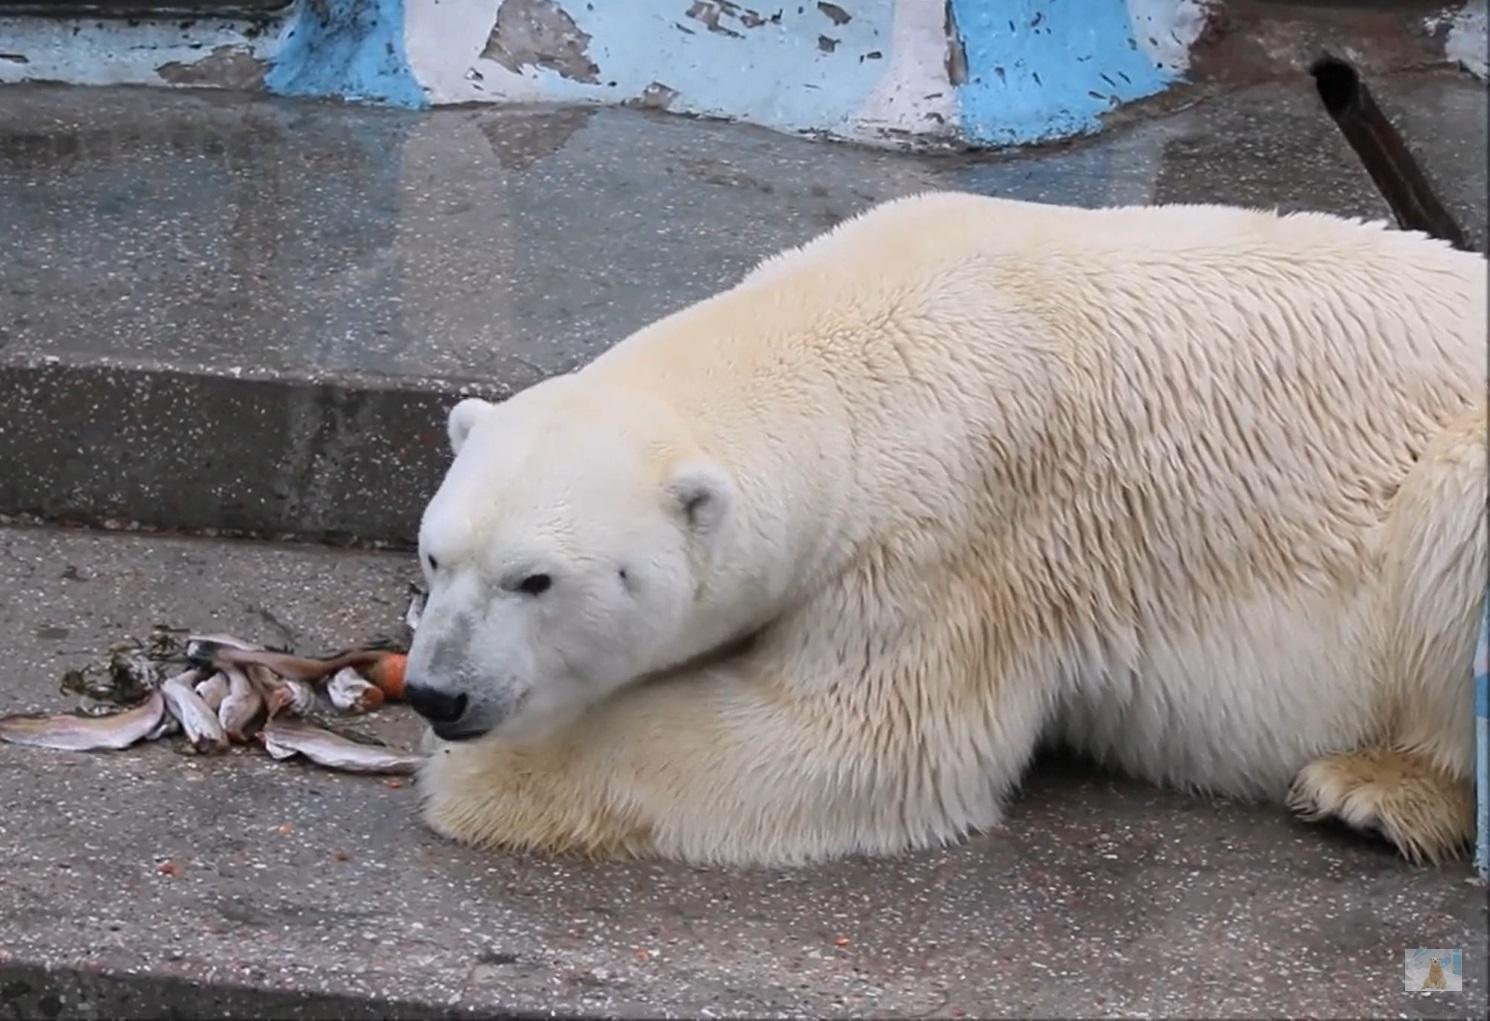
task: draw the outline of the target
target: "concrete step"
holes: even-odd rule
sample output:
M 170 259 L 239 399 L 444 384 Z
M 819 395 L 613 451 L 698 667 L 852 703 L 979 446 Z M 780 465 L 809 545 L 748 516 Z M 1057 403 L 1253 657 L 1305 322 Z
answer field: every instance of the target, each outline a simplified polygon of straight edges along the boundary
M 0 90 L 0 382 L 0 514 L 93 524 L 406 544 L 447 460 L 442 413 L 465 392 L 498 397 L 581 364 L 635 328 L 732 283 L 759 257 L 806 239 L 878 200 L 930 188 L 960 188 L 1033 200 L 1093 204 L 1159 201 L 1222 201 L 1387 217 L 1388 211 L 1320 108 L 1305 78 L 1200 96 L 1189 108 L 1123 124 L 1088 142 L 1005 155 L 913 157 L 798 140 L 763 130 L 621 109 L 458 109 L 419 114 L 208 93 L 13 85 Z M 1449 190 L 1451 205 L 1483 240 L 1485 212 L 1485 89 L 1467 77 L 1438 71 L 1372 82 Z
M 1466 861 L 1436 869 L 1410 867 L 1377 843 L 1293 821 L 1280 808 L 1184 797 L 1057 760 L 1038 763 L 1004 828 L 942 851 L 796 870 L 708 870 L 653 863 L 599 864 L 480 853 L 446 844 L 417 822 L 415 791 L 245 752 L 210 758 L 179 756 L 164 742 L 112 754 L 67 754 L 0 745 L 0 1018 L 576 1016 L 667 1017 L 1485 1016 L 1486 904 Z M 410 556 L 271 544 L 34 529 L 0 529 L 0 713 L 62 708 L 56 679 L 109 643 L 162 622 L 323 650 L 395 627 L 415 565 Z M 1402 991 L 1403 950 L 1425 945 L 1463 949 L 1463 993 L 1428 997 Z M 413 742 L 415 721 L 396 707 L 377 714 L 389 739 Z

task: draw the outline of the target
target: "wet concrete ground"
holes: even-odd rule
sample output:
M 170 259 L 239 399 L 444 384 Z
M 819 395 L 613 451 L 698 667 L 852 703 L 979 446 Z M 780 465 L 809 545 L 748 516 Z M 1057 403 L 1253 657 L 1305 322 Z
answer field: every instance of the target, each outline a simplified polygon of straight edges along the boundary
M 807 238 L 878 199 L 938 186 L 1069 203 L 1220 201 L 1389 215 L 1306 87 L 1275 84 L 1216 99 L 1079 144 L 1003 156 L 922 160 L 629 111 L 448 110 L 424 115 L 180 93 L 49 88 L 0 89 L 0 470 L 0 511 L 177 526 L 405 538 L 447 460 L 442 413 L 463 386 L 499 395 L 581 362 L 637 326 L 731 282 L 760 256 Z M 1038 767 L 1003 830 L 942 852 L 784 873 L 719 873 L 652 864 L 586 865 L 482 855 L 443 844 L 417 825 L 412 790 L 244 755 L 194 760 L 158 746 L 107 756 L 71 756 L 0 746 L 0 1016 L 392 1016 L 533 1011 L 643 1016 L 1484 1016 L 1486 894 L 1465 883 L 1470 868 L 1413 869 L 1373 843 L 1290 820 L 1278 809 L 1189 799 L 1055 760 Z M 165 621 L 319 649 L 394 626 L 413 564 L 404 558 L 300 547 L 0 529 L 0 712 L 64 706 L 56 676 L 113 638 Z M 1436 73 L 1373 82 L 1476 239 L 1485 239 L 1485 88 Z M 1464 994 L 1402 993 L 1402 951 L 1446 946 L 1465 950 Z M 415 723 L 396 711 L 385 722 L 394 738 L 411 739 Z
M 1387 218 L 1390 214 L 1304 80 L 1256 86 L 1074 144 L 997 156 L 920 158 L 792 139 L 769 131 L 629 110 L 447 110 L 418 114 L 186 92 L 15 86 L 0 93 L 0 386 L 11 397 L 0 409 L 0 512 L 185 527 L 406 541 L 444 462 L 442 411 L 460 388 L 501 395 L 582 363 L 637 327 L 730 284 L 762 256 L 805 240 L 876 201 L 931 188 L 957 188 L 1032 200 L 1081 204 L 1217 201 Z M 1465 76 L 1431 72 L 1372 81 L 1477 241 L 1485 239 L 1486 89 Z
M 67 754 L 0 745 L 0 1017 L 316 1016 L 354 1017 L 521 1012 L 615 1016 L 1140 1017 L 1483 1017 L 1486 1009 L 1486 899 L 1464 862 L 1435 870 L 1403 864 L 1382 846 L 1334 829 L 1303 825 L 1276 808 L 1188 798 L 1056 760 L 1039 764 L 1002 829 L 945 851 L 789 871 L 716 871 L 653 863 L 589 864 L 483 854 L 450 845 L 421 828 L 413 789 L 240 752 L 221 758 L 184 757 L 159 744 L 113 754 Z M 62 708 L 56 678 L 105 643 L 160 623 L 234 632 L 315 651 L 395 628 L 414 567 L 409 557 L 266 545 L 0 529 L 0 654 L 7 663 L 0 712 Z M 1415 947 L 1461 947 L 1466 967 L 1462 993 L 1403 993 L 1403 950 Z M 391 709 L 378 729 L 395 741 L 413 741 L 415 721 Z

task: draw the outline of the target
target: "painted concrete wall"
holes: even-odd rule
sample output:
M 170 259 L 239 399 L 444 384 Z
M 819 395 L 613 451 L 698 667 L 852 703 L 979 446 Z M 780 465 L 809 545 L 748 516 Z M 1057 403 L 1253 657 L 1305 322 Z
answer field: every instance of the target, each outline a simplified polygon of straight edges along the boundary
M 293 0 L 276 16 L 251 23 L 204 19 L 156 23 L 0 18 L 0 82 L 34 80 L 262 88 L 285 95 L 334 97 L 410 107 L 463 103 L 624 103 L 884 145 L 1008 145 L 1055 139 L 1097 130 L 1110 110 L 1182 82 L 1216 0 Z M 1484 75 L 1485 0 L 1449 0 L 1437 19 L 1445 53 Z
M 706 116 L 730 117 L 785 130 L 891 143 L 910 138 L 1005 144 L 1062 136 L 1095 129 L 1102 113 L 1126 101 L 1154 94 L 1184 74 L 1190 44 L 1204 25 L 1201 0 L 854 0 L 738 3 L 716 0 L 406 0 L 409 64 L 433 103 L 538 100 L 626 102 Z

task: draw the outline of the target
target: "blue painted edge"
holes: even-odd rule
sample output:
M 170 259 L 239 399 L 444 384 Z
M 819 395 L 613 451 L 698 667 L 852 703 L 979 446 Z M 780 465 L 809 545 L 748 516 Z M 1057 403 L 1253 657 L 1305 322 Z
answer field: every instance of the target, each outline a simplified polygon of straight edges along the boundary
M 299 0 L 285 26 L 264 85 L 269 92 L 289 96 L 330 97 L 415 109 L 429 107 L 428 99 L 409 65 L 404 44 L 405 11 L 404 0 L 324 0 L 315 4 Z
M 1475 689 L 1476 735 L 1476 780 L 1477 814 L 1475 868 L 1481 879 L 1490 881 L 1490 589 L 1487 590 L 1473 669 Z
M 1180 77 L 1175 70 L 1155 62 L 1134 39 L 1126 0 L 949 0 L 956 27 L 966 58 L 967 78 L 956 90 L 961 131 L 970 142 L 991 145 L 1015 145 L 1088 134 L 1101 130 L 1103 114 L 1124 103 L 1158 93 Z

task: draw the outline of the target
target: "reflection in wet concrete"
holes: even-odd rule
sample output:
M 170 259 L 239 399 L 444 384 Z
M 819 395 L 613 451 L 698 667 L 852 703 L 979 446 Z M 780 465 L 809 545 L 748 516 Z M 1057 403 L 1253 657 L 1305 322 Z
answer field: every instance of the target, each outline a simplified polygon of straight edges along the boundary
M 382 268 L 396 205 L 377 197 L 397 195 L 400 121 L 376 116 L 376 132 L 359 130 L 366 113 L 319 119 L 294 106 L 187 97 L 179 109 L 160 108 L 150 92 L 16 88 L 0 118 L 0 259 L 0 295 L 20 293 L 26 324 L 13 330 L 11 351 L 273 372 L 312 364 L 335 370 L 359 367 L 367 334 L 396 327 L 396 308 L 368 296 L 398 292 Z
M 487 114 L 481 118 L 480 127 L 491 146 L 493 153 L 504 168 L 516 171 L 526 170 L 539 160 L 557 153 L 577 130 L 586 124 L 595 111 L 591 106 L 550 110 L 508 111 Z
M 1384 217 L 1387 210 L 1304 82 L 1261 86 L 1075 144 L 1007 154 L 922 157 L 791 139 L 769 131 L 626 109 L 447 109 L 423 114 L 199 93 L 24 86 L 7 88 L 0 114 L 0 341 L 9 357 L 99 358 L 209 372 L 336 374 L 485 381 L 513 387 L 579 365 L 633 329 L 734 282 L 764 255 L 801 242 L 877 201 L 932 188 L 958 188 L 1028 200 L 1089 205 L 1210 200 Z M 1462 221 L 1484 237 L 1485 91 L 1442 76 L 1416 76 L 1376 89 L 1442 180 Z

